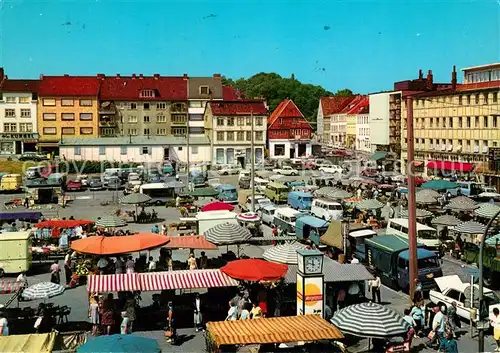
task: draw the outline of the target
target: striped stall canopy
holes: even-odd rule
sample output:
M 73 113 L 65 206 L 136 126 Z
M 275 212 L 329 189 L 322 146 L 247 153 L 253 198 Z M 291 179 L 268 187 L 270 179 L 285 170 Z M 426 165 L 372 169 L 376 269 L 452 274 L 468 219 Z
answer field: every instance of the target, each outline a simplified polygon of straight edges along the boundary
M 330 324 L 319 315 L 300 315 L 296 316 L 265 318 L 253 320 L 245 320 L 210 322 L 207 323 L 207 330 L 215 342 L 217 346 L 224 345 L 270 344 L 271 343 L 282 343 L 304 341 L 332 340 L 344 338 L 342 334 L 335 326 Z
M 325 196 L 334 191 L 338 190 L 340 190 L 334 187 L 322 187 L 314 192 L 314 195 L 319 197 L 320 196 Z
M 223 224 L 218 224 L 204 232 L 205 238 L 210 242 L 214 244 L 221 245 L 228 245 L 242 243 L 253 237 L 248 229 L 241 226 L 237 224 L 231 223 L 221 223 Z
M 423 190 L 419 190 L 416 194 L 418 197 L 418 195 L 423 196 L 429 196 L 433 198 L 437 198 L 441 196 L 442 195 L 438 192 L 434 190 L 428 189 L 421 189 Z
M 451 226 L 455 226 L 462 222 L 457 218 L 451 215 L 443 215 L 435 218 L 430 222 L 434 225 Z
M 349 334 L 362 337 L 381 338 L 393 337 L 404 334 L 408 331 L 409 325 L 400 314 L 380 304 L 370 302 L 368 303 L 354 304 L 336 312 L 330 321 L 345 334 Z
M 298 265 L 298 257 L 297 250 L 304 249 L 305 245 L 295 242 L 295 243 L 280 245 L 275 246 L 268 249 L 263 253 L 263 258 L 269 261 L 274 262 L 286 264 L 293 264 Z
M 500 211 L 500 206 L 490 203 L 481 203 L 483 204 L 479 204 L 479 208 L 475 210 L 475 214 L 480 217 L 491 219 L 492 218 Z
M 365 199 L 357 203 L 356 204 L 356 208 L 360 210 L 375 210 L 384 207 L 384 204 L 379 201 L 375 199 Z
M 96 220 L 95 225 L 100 227 L 111 228 L 122 227 L 127 225 L 127 222 L 123 219 L 119 217 L 112 215 L 106 215 L 100 218 L 101 219 Z
M 87 291 L 92 293 L 96 292 L 100 293 L 105 292 L 133 291 L 141 290 L 140 285 L 138 278 L 138 274 L 134 273 L 130 274 L 123 274 L 101 275 L 88 275 Z
M 139 274 L 139 282 L 142 291 L 155 291 L 177 289 L 213 288 L 218 287 L 225 287 L 238 286 L 238 281 L 231 278 L 217 269 L 210 269 L 206 270 L 191 270 L 171 271 L 161 272 L 143 273 Z
M 8 294 L 16 292 L 25 285 L 21 282 L 11 281 L 2 280 L 1 282 L 0 280 L 0 294 Z
M 466 196 L 460 195 L 462 196 L 453 197 L 455 198 L 450 199 L 450 202 L 463 202 L 473 204 L 473 205 L 476 204 L 476 201 Z
M 430 217 L 433 215 L 430 211 L 422 209 L 416 209 L 416 217 L 419 218 L 423 218 Z M 409 216 L 408 210 L 405 209 L 400 211 L 400 217 L 404 218 L 408 218 Z
M 483 234 L 486 229 L 486 225 L 483 224 L 478 222 L 473 221 L 469 221 L 467 222 L 463 222 L 459 224 L 454 228 L 454 232 L 456 233 L 475 234 Z
M 461 200 L 463 201 L 453 201 L 449 203 L 449 204 L 445 206 L 446 209 L 450 209 L 456 211 L 472 211 L 478 208 L 479 207 L 477 204 Z

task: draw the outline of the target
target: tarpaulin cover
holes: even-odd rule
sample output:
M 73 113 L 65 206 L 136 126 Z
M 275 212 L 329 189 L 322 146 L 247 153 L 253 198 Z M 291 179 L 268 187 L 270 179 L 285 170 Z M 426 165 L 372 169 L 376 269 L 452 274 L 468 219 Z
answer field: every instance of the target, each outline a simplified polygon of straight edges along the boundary
M 132 291 L 137 291 L 141 290 L 140 284 L 138 278 L 137 272 L 132 274 L 123 274 L 101 275 L 88 275 L 87 288 L 88 292 L 90 293 L 99 292 L 97 293 L 109 292 Z
M 48 353 L 52 352 L 57 333 L 55 332 L 45 334 L 32 334 L 20 335 L 0 336 L 0 352 L 12 352 L 35 353 Z
M 334 326 L 329 323 L 318 315 L 302 315 L 298 316 L 267 318 L 262 318 L 254 320 L 245 320 L 214 322 L 208 322 L 206 326 L 209 333 L 217 345 L 234 345 L 282 343 L 304 341 L 308 342 L 312 341 L 334 339 L 340 339 L 344 337 L 342 333 Z

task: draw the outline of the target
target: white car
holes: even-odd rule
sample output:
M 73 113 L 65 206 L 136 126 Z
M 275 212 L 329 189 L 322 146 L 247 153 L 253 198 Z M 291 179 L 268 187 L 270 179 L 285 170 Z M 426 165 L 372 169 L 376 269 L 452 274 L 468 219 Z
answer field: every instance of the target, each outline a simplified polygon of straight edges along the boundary
M 260 208 L 265 206 L 268 205 L 273 205 L 273 204 L 270 199 L 262 195 L 255 195 L 254 204 L 255 209 L 254 212 L 257 212 Z M 252 197 L 250 195 L 247 199 L 247 201 L 246 206 L 247 210 L 251 210 L 251 201 Z
M 343 171 L 342 167 L 341 167 L 337 165 L 330 165 L 328 166 L 323 166 L 319 167 L 319 169 L 320 171 L 325 173 L 334 174 L 339 173 L 340 175 Z
M 239 182 L 242 178 L 247 177 L 251 177 L 251 172 L 252 171 L 244 169 L 246 170 L 240 170 L 238 180 Z
M 273 169 L 273 172 L 277 174 L 289 176 L 298 176 L 299 174 L 298 170 L 295 169 L 290 166 L 284 166 L 281 168 L 277 169 Z
M 230 165 L 222 167 L 219 171 L 218 171 L 220 175 L 232 175 L 239 174 L 241 169 L 241 168 L 235 165 Z
M 277 208 L 274 204 L 270 203 L 271 204 L 266 204 L 259 208 L 257 212 L 263 223 L 268 225 L 272 225 L 274 220 L 274 214 Z
M 458 275 L 451 275 L 435 278 L 435 280 L 441 292 L 432 289 L 429 293 L 429 298 L 431 302 L 437 305 L 441 305 L 445 304 L 447 307 L 451 306 L 452 302 L 457 302 L 457 315 L 466 320 L 470 320 L 471 306 L 470 300 L 471 296 L 471 292 L 473 292 L 473 296 L 477 298 L 479 291 L 479 287 L 475 283 L 471 291 L 471 284 L 462 282 Z M 494 307 L 500 309 L 500 297 L 493 291 L 487 288 L 483 288 L 484 298 L 488 307 L 489 315 L 492 315 Z M 476 320 L 479 320 L 479 313 L 477 312 Z

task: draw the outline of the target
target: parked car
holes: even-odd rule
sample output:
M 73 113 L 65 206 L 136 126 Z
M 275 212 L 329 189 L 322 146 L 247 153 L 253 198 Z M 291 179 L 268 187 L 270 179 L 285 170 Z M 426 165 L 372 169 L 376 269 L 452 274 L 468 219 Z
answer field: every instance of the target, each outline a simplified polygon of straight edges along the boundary
M 257 210 L 257 214 L 258 214 L 262 221 L 262 223 L 266 224 L 270 226 L 273 224 L 275 211 L 276 211 L 276 207 L 275 205 L 271 203 L 266 203 L 268 204 L 265 204 Z
M 80 180 L 76 179 L 77 180 L 68 180 L 67 184 L 66 185 L 66 190 L 69 191 L 81 191 L 83 190 L 83 186 Z
M 123 185 L 121 179 L 117 177 L 111 177 L 108 181 L 107 185 L 107 189 L 110 190 L 119 190 L 123 188 Z
M 276 169 L 273 169 L 273 172 L 277 174 L 291 176 L 298 176 L 299 174 L 298 170 L 297 170 L 290 166 L 286 166 L 286 165 L 280 168 Z
M 228 165 L 223 167 L 218 171 L 220 175 L 232 175 L 239 174 L 241 170 L 241 168 L 235 165 Z
M 45 155 L 37 153 L 38 152 L 24 152 L 19 158 L 20 161 L 39 161 L 48 160 L 48 159 Z
M 340 175 L 343 171 L 342 167 L 341 167 L 337 165 L 332 165 L 328 166 L 323 166 L 319 167 L 319 170 L 322 172 L 332 174 L 339 173 Z
M 432 303 L 440 306 L 442 305 L 451 306 L 452 302 L 457 302 L 457 315 L 466 320 L 470 320 L 471 310 L 471 306 L 478 306 L 477 304 L 473 305 L 470 303 L 471 293 L 476 299 L 479 293 L 479 287 L 475 283 L 472 289 L 470 285 L 471 284 L 462 282 L 462 281 L 458 275 L 451 275 L 440 277 L 435 279 L 440 291 L 432 290 L 429 293 L 429 298 Z M 488 308 L 489 315 L 491 316 L 494 308 L 498 308 L 500 311 L 500 297 L 492 290 L 483 287 L 484 299 Z M 476 313 L 477 317 L 476 320 L 479 320 L 479 313 L 478 309 Z
M 88 187 L 90 191 L 102 190 L 103 188 L 103 184 L 100 178 L 95 177 L 88 179 Z

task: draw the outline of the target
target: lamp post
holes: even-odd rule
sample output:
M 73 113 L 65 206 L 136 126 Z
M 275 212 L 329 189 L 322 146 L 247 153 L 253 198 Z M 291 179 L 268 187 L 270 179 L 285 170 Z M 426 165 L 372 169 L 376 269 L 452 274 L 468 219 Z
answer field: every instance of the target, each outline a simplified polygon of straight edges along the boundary
M 348 218 L 343 218 L 341 222 L 341 230 L 343 245 L 343 249 L 344 257 L 345 255 L 344 261 L 347 262 L 347 242 L 350 229 L 350 225 L 349 220 Z
M 487 235 L 491 226 L 495 220 L 500 214 L 499 210 L 490 220 L 487 225 L 482 236 L 479 247 L 479 285 L 479 321 L 477 326 L 478 328 L 478 352 L 484 352 L 484 334 L 485 326 L 482 322 L 488 318 L 484 316 L 489 312 L 485 307 L 483 296 L 483 269 L 484 271 L 483 260 L 484 246 Z

